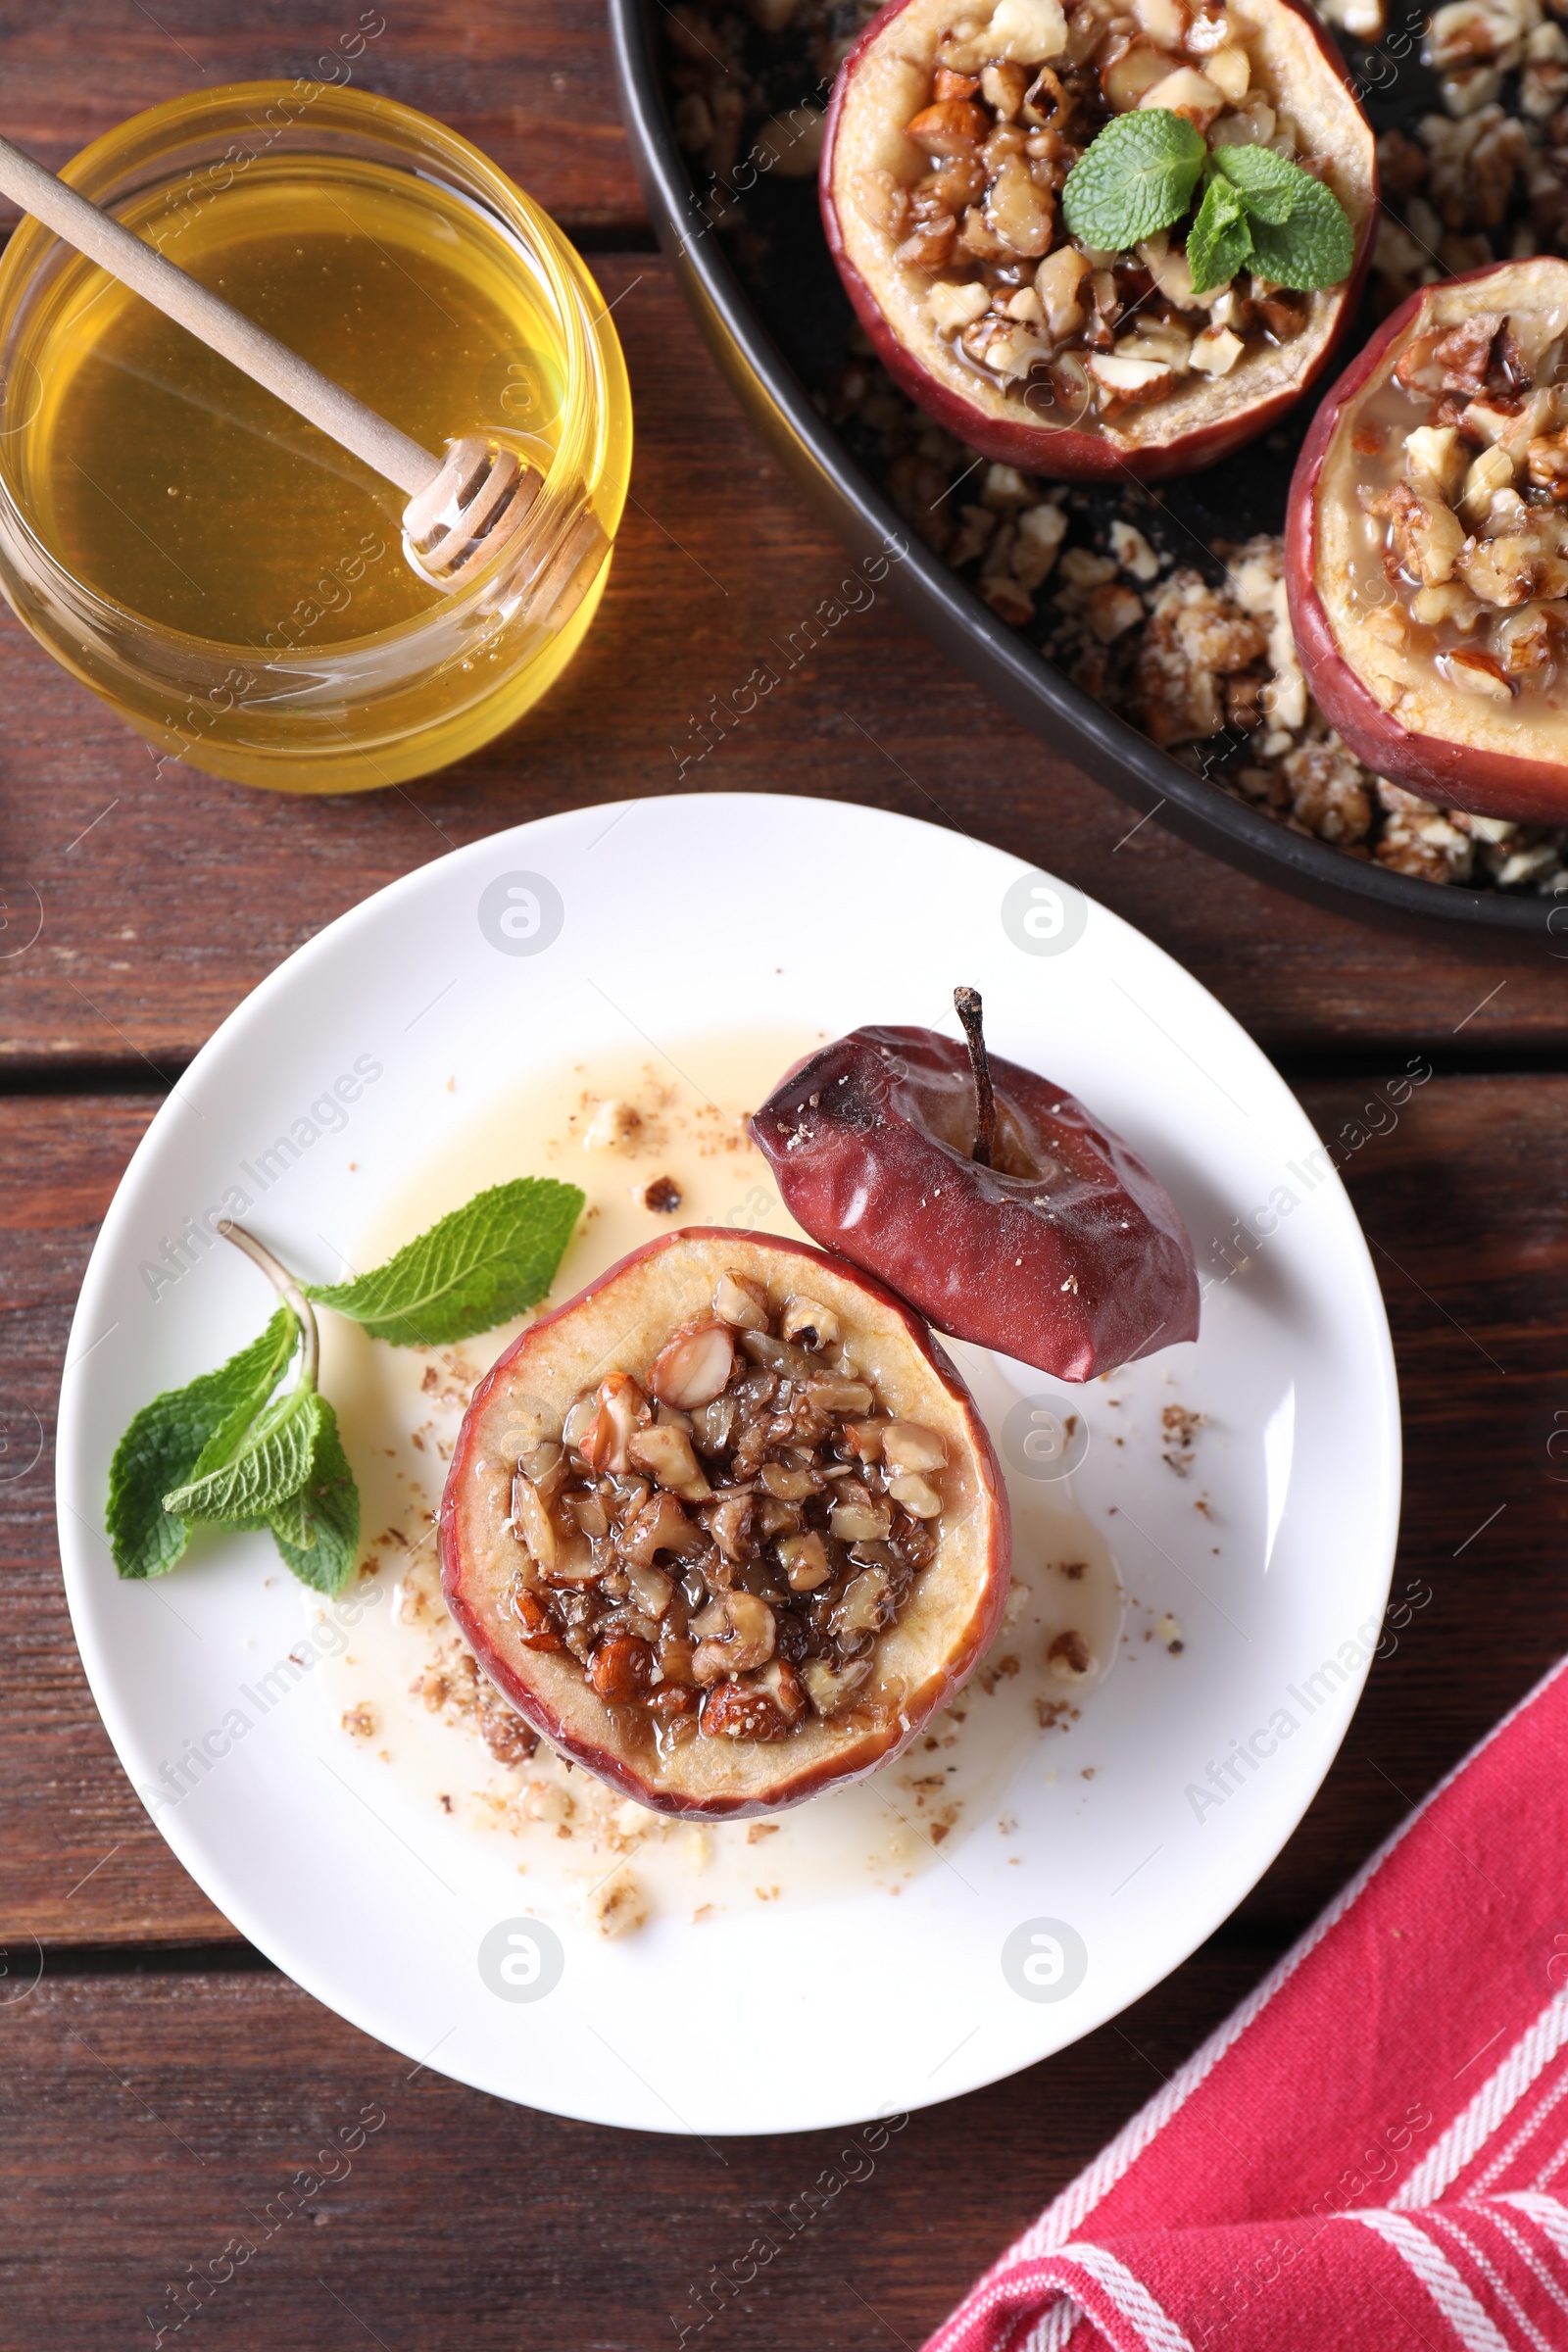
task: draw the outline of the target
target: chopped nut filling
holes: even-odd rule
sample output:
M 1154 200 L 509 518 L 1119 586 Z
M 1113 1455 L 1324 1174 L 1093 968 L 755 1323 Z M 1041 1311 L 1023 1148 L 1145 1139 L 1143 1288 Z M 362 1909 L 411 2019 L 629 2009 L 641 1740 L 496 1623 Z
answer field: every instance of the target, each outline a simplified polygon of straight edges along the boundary
M 1408 344 L 1385 386 L 1365 403 L 1354 445 L 1366 472 L 1358 494 L 1366 514 L 1371 562 L 1354 585 L 1371 612 L 1369 624 L 1387 641 L 1432 660 L 1440 675 L 1468 694 L 1506 705 L 1524 693 L 1553 702 L 1568 636 L 1568 390 L 1557 381 L 1568 318 L 1536 313 L 1516 320 L 1484 311 L 1455 325 L 1420 336 Z
M 539 1445 L 516 1465 L 511 1525 L 523 1553 L 508 1600 L 529 1649 L 569 1652 L 606 1704 L 641 1710 L 664 1743 L 700 1737 L 771 1741 L 848 1707 L 870 1676 L 875 1648 L 938 1548 L 948 1445 L 938 1430 L 892 1416 L 840 1346 L 836 1315 L 805 1296 L 774 1303 L 759 1284 L 727 1272 L 716 1285 L 711 1319 L 675 1334 L 653 1361 L 645 1385 L 619 1371 L 574 1400 L 558 1441 Z
M 1141 108 L 1162 108 L 1190 120 L 1214 145 L 1261 143 L 1294 160 L 1298 141 L 1291 122 L 1254 83 L 1256 66 L 1244 35 L 1215 0 L 1137 0 L 1137 15 L 1117 14 L 1111 0 L 1080 0 L 1064 15 L 1056 0 L 1001 0 L 988 25 L 956 25 L 943 40 L 928 101 L 906 123 L 907 137 L 931 159 L 926 174 L 910 184 L 884 171 L 862 173 L 855 194 L 864 216 L 899 239 L 896 258 L 928 281 L 924 306 L 937 330 L 971 366 L 1046 419 L 1092 424 L 1168 396 L 1185 376 L 1226 376 L 1250 346 L 1288 343 L 1306 323 L 1310 302 L 1248 273 L 1196 296 L 1180 231 L 1161 231 L 1126 256 L 1093 252 L 1072 240 L 1057 201 L 1070 170 L 1111 118 Z

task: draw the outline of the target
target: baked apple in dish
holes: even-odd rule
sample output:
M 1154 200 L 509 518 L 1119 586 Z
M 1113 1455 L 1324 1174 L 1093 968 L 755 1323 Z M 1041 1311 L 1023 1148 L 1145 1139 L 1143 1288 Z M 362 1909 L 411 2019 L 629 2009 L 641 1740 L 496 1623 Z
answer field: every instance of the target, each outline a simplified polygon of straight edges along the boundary
M 1568 816 L 1568 261 L 1546 256 L 1505 263 L 1422 289 L 1393 315 L 1325 398 L 1294 472 L 1287 531 L 1287 586 L 1296 643 L 1312 695 L 1348 746 L 1373 771 L 1425 798 L 1499 818 L 1558 824 Z
M 725 1817 L 776 1811 L 868 1773 L 900 1752 L 962 1684 L 996 1634 L 1009 1582 L 1010 1524 L 1004 1488 L 987 1434 L 964 1385 L 920 1318 L 872 1279 L 806 1245 L 695 1227 L 654 1241 L 520 1337 L 475 1390 L 450 1469 L 439 1521 L 443 1589 L 456 1623 L 510 1703 L 560 1751 L 659 1812 Z
M 1176 1206 L 1144 1160 L 1071 1096 L 1029 1069 L 986 1054 L 975 991 L 955 993 L 969 1043 L 924 1028 L 868 1026 L 825 1047 L 789 1074 L 754 1118 L 751 1132 L 771 1163 L 790 1213 L 814 1239 L 885 1282 L 941 1329 L 1075 1383 L 1199 1333 L 1200 1293 L 1193 1249 Z
M 1164 477 L 1211 464 L 1266 428 L 1317 375 L 1356 299 L 1377 219 L 1375 144 L 1329 36 L 1296 0 L 894 0 L 873 21 L 840 71 L 827 121 L 820 186 L 827 240 L 855 307 L 889 373 L 939 422 L 989 459 L 1058 478 Z

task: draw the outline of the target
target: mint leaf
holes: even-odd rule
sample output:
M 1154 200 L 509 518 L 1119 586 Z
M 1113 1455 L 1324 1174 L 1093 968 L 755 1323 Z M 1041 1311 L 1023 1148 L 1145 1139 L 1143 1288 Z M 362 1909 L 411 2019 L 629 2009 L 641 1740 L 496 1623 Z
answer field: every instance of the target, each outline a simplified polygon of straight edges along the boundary
M 1252 255 L 1252 241 L 1243 197 L 1228 179 L 1211 177 L 1187 239 L 1186 256 L 1195 293 L 1200 295 L 1230 280 Z
M 1288 221 L 1278 227 L 1255 218 L 1251 228 L 1255 270 L 1263 276 L 1289 289 L 1306 291 L 1336 286 L 1348 279 L 1354 258 L 1354 234 L 1348 215 L 1329 187 L 1302 172 L 1303 189 L 1299 191 Z
M 361 1517 L 359 1491 L 341 1442 L 335 1415 L 327 1401 L 319 1398 L 320 1412 L 306 1485 L 270 1515 L 270 1524 L 279 1553 L 299 1580 L 330 1597 L 339 1592 L 353 1572 L 358 1556 Z
M 313 1389 L 294 1388 L 266 1407 L 245 1431 L 237 1447 L 221 1462 L 164 1495 L 165 1509 L 182 1518 L 213 1520 L 232 1526 L 256 1525 L 299 1493 L 310 1477 L 322 1418 L 330 1409 Z
M 1217 148 L 1212 165 L 1239 190 L 1250 218 L 1254 265 L 1260 274 L 1293 290 L 1314 290 L 1340 284 L 1348 276 L 1354 255 L 1354 234 L 1348 215 L 1330 187 L 1295 163 L 1258 145 Z
M 1203 137 L 1188 120 L 1166 109 L 1140 109 L 1115 118 L 1099 132 L 1069 173 L 1062 191 L 1062 214 L 1069 231 L 1078 244 L 1105 252 L 1124 252 L 1179 220 L 1190 202 L 1206 159 Z
M 1212 158 L 1213 167 L 1244 195 L 1248 210 L 1257 219 L 1273 225 L 1282 225 L 1292 215 L 1301 183 L 1311 177 L 1289 159 L 1259 145 L 1249 143 L 1216 148 Z
M 117 1569 L 122 1578 L 140 1579 L 169 1572 L 185 1552 L 191 1531 L 188 1519 L 165 1511 L 164 1494 L 190 1481 L 222 1431 L 235 1427 L 241 1432 L 267 1402 L 293 1354 L 299 1330 L 291 1310 L 280 1306 L 261 1337 L 216 1371 L 198 1377 L 181 1389 L 163 1393 L 135 1415 L 118 1446 L 112 1464 L 106 1525 Z
M 274 1342 L 275 1371 L 264 1357 L 258 1357 L 255 1380 L 244 1394 L 236 1393 L 232 1409 L 214 1431 L 181 1483 L 194 1483 L 227 1461 L 240 1446 L 249 1428 L 269 1401 L 294 1354 L 299 1337 L 299 1322 L 288 1305 L 280 1305 L 264 1339 Z
M 545 1297 L 585 1202 L 581 1189 L 550 1179 L 513 1179 L 485 1191 L 400 1250 L 383 1266 L 344 1284 L 306 1287 L 308 1298 L 358 1320 L 370 1334 L 396 1345 L 437 1345 L 464 1339 L 504 1322 Z

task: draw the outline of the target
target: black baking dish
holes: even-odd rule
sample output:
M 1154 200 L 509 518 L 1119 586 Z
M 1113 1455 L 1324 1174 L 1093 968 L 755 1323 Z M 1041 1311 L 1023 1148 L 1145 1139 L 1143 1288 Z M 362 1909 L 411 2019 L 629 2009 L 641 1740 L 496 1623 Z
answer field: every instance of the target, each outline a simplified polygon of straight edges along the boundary
M 924 632 L 1025 725 L 1130 805 L 1198 847 L 1311 902 L 1400 929 L 1438 925 L 1450 940 L 1480 933 L 1492 949 L 1568 934 L 1568 900 L 1426 882 L 1292 830 L 1185 766 L 1082 689 L 994 612 L 910 528 L 811 398 L 803 373 L 824 370 L 842 351 L 851 316 L 817 225 L 813 184 L 768 186 L 767 243 L 790 294 L 769 322 L 706 217 L 671 126 L 661 64 L 659 0 L 609 0 L 622 104 L 637 170 L 659 236 L 713 354 L 750 414 L 830 526 L 861 560 L 894 545 L 907 552 L 888 569 L 887 586 Z M 1183 485 L 1200 531 L 1210 514 L 1246 513 L 1264 486 L 1275 500 L 1307 418 L 1293 419 L 1289 455 L 1256 445 Z

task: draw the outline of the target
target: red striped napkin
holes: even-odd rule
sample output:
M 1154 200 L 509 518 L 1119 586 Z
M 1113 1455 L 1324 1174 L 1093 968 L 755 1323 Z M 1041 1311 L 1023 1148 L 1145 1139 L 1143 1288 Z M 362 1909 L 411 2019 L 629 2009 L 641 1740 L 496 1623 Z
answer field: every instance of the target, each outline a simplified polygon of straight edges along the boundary
M 1560 1665 L 1419 1808 L 1248 2001 L 996 2264 L 929 2342 L 934 2352 L 1568 2352 L 1568 1675 Z

